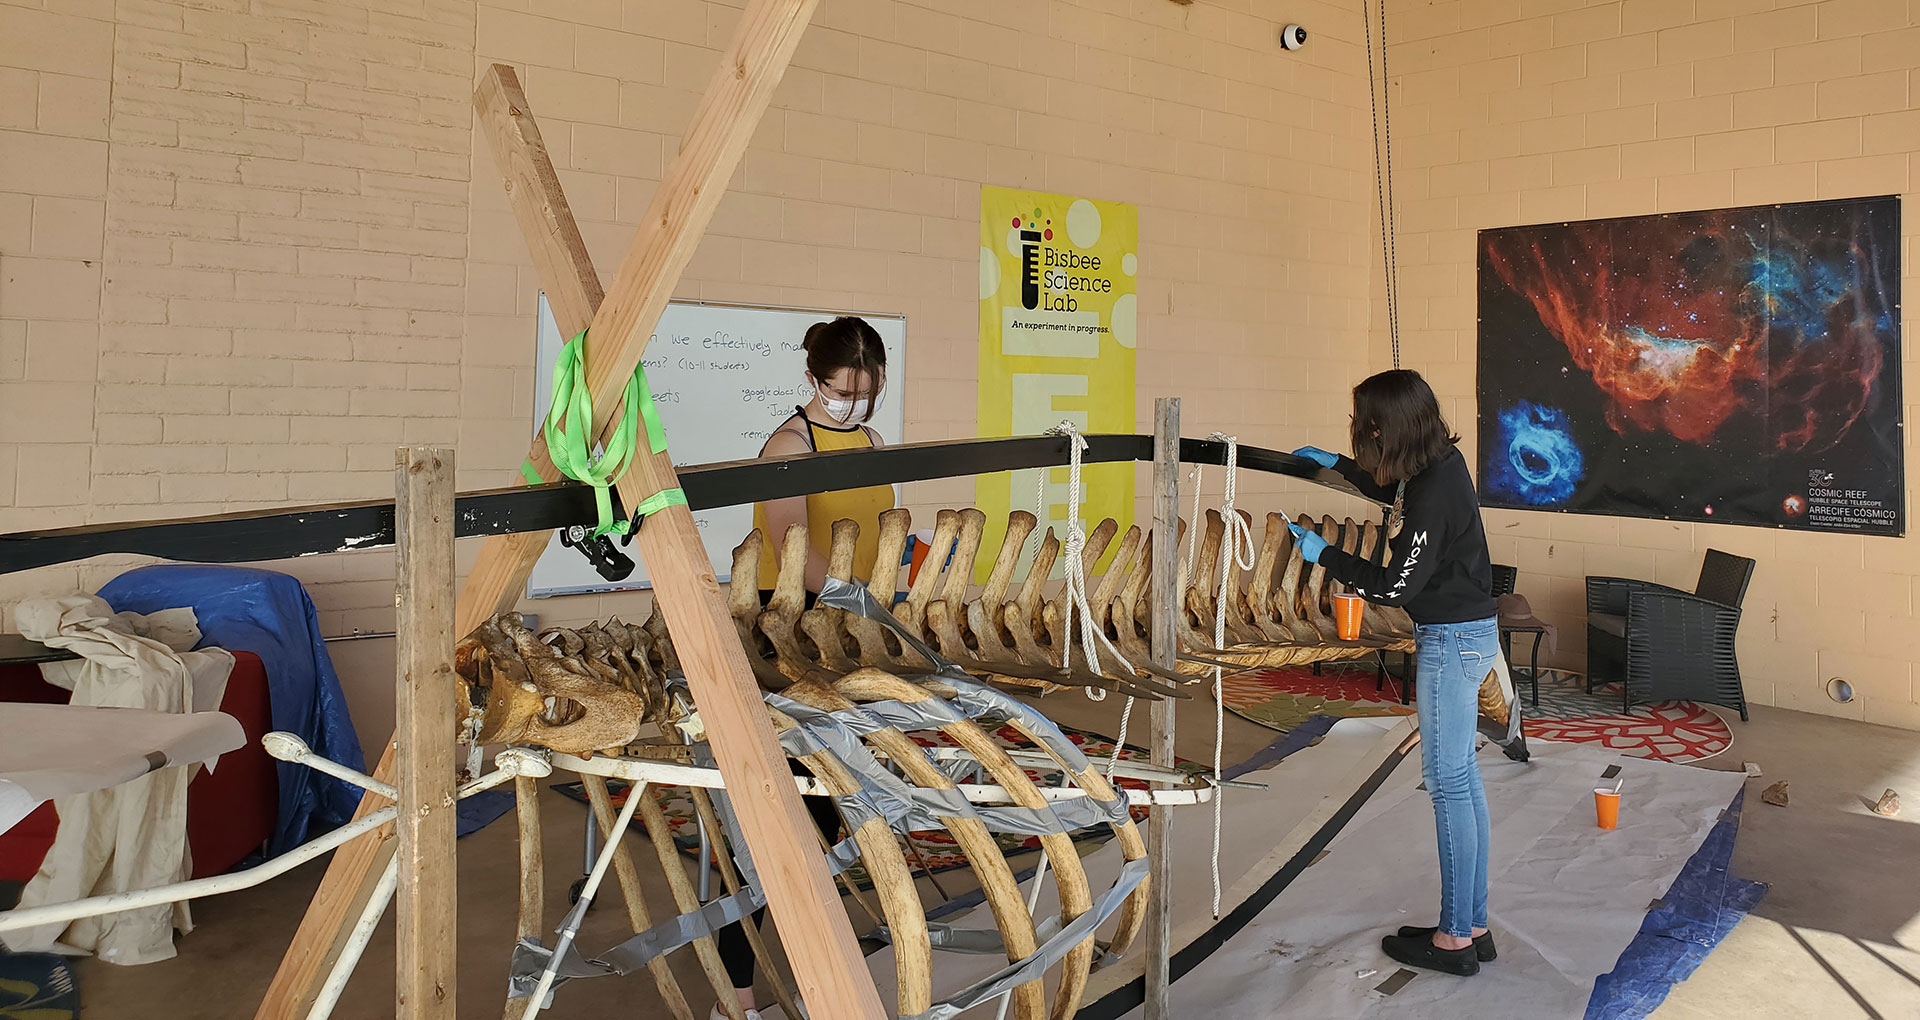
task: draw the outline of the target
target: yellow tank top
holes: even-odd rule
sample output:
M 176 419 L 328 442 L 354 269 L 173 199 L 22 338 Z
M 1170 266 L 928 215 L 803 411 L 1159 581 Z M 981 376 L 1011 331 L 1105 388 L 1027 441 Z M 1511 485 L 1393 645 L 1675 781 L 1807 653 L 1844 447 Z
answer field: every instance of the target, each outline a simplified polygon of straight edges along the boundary
M 879 531 L 879 515 L 895 506 L 895 492 L 890 484 L 812 494 L 806 497 L 806 520 L 810 545 L 824 557 L 830 553 L 832 524 L 839 519 L 854 520 L 860 527 L 853 572 L 855 579 L 864 582 L 870 579 L 875 563 Z M 873 448 L 871 438 L 864 427 L 835 428 L 813 422 L 802 415 L 797 415 L 807 429 L 809 442 L 815 452 Z M 763 504 L 755 504 L 754 527 L 762 531 L 763 541 L 759 584 L 762 591 L 775 588 L 778 571 L 777 553 L 783 537 L 768 534 Z

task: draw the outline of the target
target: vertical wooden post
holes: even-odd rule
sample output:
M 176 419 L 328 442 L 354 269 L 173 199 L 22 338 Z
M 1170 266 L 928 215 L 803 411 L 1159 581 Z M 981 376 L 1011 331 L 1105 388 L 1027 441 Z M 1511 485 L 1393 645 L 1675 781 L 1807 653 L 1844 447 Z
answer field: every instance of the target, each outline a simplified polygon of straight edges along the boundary
M 454 451 L 415 447 L 396 450 L 396 601 L 397 661 L 396 718 L 398 871 L 396 1016 L 402 1020 L 455 1020 L 456 955 L 455 787 L 456 689 L 452 664 L 454 641 Z
M 1155 399 L 1155 438 L 1152 483 L 1154 519 L 1151 553 L 1151 646 L 1158 665 L 1169 672 L 1176 667 L 1175 613 L 1180 457 L 1180 398 L 1163 397 Z M 1165 1020 L 1169 1015 L 1170 908 L 1171 904 L 1172 809 L 1155 804 L 1149 808 L 1149 893 L 1145 933 L 1145 1016 L 1150 1020 Z M 1163 698 L 1152 703 L 1150 714 L 1150 760 L 1154 765 L 1174 765 L 1175 699 Z

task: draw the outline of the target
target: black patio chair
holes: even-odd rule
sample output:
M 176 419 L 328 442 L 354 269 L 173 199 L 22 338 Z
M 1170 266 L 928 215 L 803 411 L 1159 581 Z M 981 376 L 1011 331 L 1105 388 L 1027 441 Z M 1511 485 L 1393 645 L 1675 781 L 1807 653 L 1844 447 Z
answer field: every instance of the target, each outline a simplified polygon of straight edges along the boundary
M 1638 702 L 1682 700 L 1714 704 L 1736 709 L 1744 722 L 1749 718 L 1734 644 L 1743 601 L 1756 561 L 1712 549 L 1706 552 L 1696 589 L 1691 593 L 1646 581 L 1609 577 L 1587 577 L 1587 690 L 1609 680 L 1621 680 L 1625 709 Z

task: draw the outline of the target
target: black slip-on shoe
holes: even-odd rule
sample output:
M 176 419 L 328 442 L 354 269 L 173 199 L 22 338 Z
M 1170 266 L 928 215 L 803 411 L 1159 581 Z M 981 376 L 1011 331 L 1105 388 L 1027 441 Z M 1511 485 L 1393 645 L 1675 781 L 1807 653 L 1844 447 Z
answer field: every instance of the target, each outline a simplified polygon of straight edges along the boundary
M 1471 976 L 1479 973 L 1480 967 L 1473 947 L 1456 950 L 1441 949 L 1433 944 L 1430 937 L 1412 938 L 1391 934 L 1382 939 L 1382 949 L 1392 959 L 1405 965 L 1457 976 Z
M 1473 938 L 1473 946 L 1478 961 L 1482 963 L 1491 962 L 1497 959 L 1497 951 L 1490 931 Z M 1405 938 L 1423 938 L 1430 939 L 1438 930 L 1436 926 L 1419 927 L 1415 926 L 1404 926 L 1399 929 L 1398 936 Z

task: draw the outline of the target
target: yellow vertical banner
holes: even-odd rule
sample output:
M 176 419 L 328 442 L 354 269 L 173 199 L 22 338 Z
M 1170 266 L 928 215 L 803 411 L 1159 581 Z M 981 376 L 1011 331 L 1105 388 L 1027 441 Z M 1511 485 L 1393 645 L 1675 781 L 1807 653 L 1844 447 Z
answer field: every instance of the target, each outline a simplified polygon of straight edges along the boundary
M 978 434 L 982 437 L 1034 435 L 1069 420 L 1086 433 L 1134 432 L 1138 219 L 1134 205 L 985 185 L 981 200 Z M 1064 540 L 1070 472 L 1066 467 L 1047 469 L 1042 507 L 1034 506 L 1043 468 L 983 475 L 977 480 L 976 501 L 988 519 L 975 581 L 984 583 L 1012 510 L 1028 509 Z M 1086 531 L 1109 516 L 1124 530 L 1132 523 L 1135 484 L 1132 464 L 1089 465 L 1082 471 L 1081 516 Z

